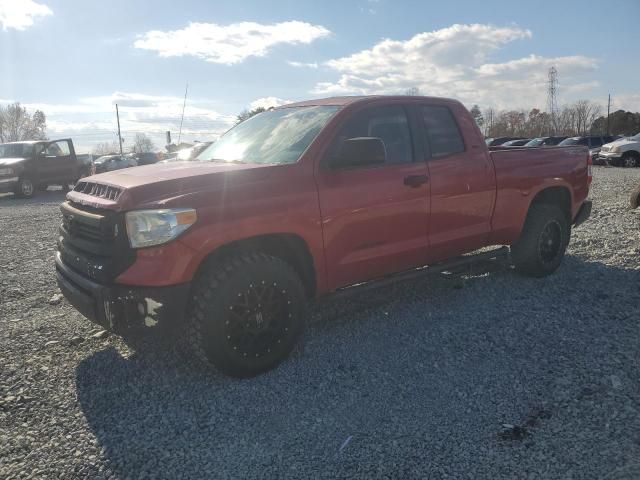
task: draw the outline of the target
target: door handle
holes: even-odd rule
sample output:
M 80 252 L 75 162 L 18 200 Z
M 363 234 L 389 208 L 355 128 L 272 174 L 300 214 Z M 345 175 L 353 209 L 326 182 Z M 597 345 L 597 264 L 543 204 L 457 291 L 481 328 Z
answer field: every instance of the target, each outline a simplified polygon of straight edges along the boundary
M 404 185 L 415 188 L 419 187 L 428 181 L 428 175 L 410 175 L 405 177 L 404 180 Z

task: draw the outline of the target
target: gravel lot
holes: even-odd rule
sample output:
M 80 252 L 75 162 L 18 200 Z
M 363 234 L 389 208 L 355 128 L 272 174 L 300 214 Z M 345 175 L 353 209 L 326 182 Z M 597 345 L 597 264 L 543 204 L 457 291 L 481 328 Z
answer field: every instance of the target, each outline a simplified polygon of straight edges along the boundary
M 566 261 L 555 275 L 541 280 L 522 278 L 503 268 L 477 272 L 460 278 L 439 277 L 419 280 L 384 291 L 316 308 L 303 350 L 276 370 L 255 379 L 240 381 L 184 367 L 174 351 L 153 337 L 128 346 L 119 337 L 93 338 L 98 330 L 58 297 L 52 266 L 61 192 L 50 192 L 30 202 L 0 195 L 0 478 L 373 478 L 640 479 L 640 211 L 627 211 L 628 194 L 640 181 L 640 171 L 594 166 L 593 219 L 575 231 Z

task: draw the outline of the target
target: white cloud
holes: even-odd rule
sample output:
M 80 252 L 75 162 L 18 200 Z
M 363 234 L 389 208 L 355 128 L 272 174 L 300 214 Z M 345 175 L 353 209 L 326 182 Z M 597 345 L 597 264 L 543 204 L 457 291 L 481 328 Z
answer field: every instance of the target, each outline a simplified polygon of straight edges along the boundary
M 50 138 L 71 136 L 79 152 L 90 151 L 96 143 L 113 140 L 117 129 L 115 110 L 115 103 L 119 106 L 121 128 L 125 141 L 136 133 L 141 132 L 148 134 L 159 148 L 164 147 L 164 135 L 167 130 L 171 131 L 176 141 L 180 125 L 183 101 L 182 96 L 156 96 L 127 92 L 115 92 L 110 95 L 80 98 L 75 102 L 63 104 L 37 103 L 23 103 L 28 111 L 41 110 L 47 115 L 47 132 Z M 210 101 L 194 98 L 187 101 L 182 129 L 182 141 L 214 139 L 235 123 L 235 116 L 220 113 Z
M 52 10 L 46 5 L 30 0 L 0 0 L 0 24 L 5 31 L 11 28 L 18 30 L 24 30 L 34 24 L 34 18 L 39 17 L 49 16 L 53 14 Z
M 269 97 L 265 97 L 257 99 L 250 103 L 249 109 L 253 110 L 260 107 L 267 109 L 272 107 L 276 107 L 284 105 L 290 103 L 294 103 L 290 100 L 286 100 L 276 97 L 271 96 Z
M 596 84 L 583 77 L 597 67 L 596 60 L 580 55 L 550 58 L 533 55 L 500 63 L 490 62 L 492 54 L 512 42 L 533 37 L 531 31 L 514 26 L 498 27 L 488 25 L 473 24 L 469 25 L 455 25 L 435 31 L 420 33 L 405 41 L 385 39 L 370 48 L 345 57 L 328 61 L 326 65 L 340 74 L 336 81 L 318 83 L 313 92 L 319 94 L 396 94 L 417 86 L 424 95 L 456 97 L 467 104 L 476 104 L 501 108 L 513 108 L 521 106 L 544 106 L 545 92 L 548 68 L 554 64 L 558 70 L 562 94 L 570 94 L 588 90 Z
M 623 94 L 612 95 L 612 104 L 611 111 L 621 110 L 619 109 L 635 112 L 640 112 L 640 93 L 621 93 Z M 604 107 L 606 113 L 606 104 Z
M 331 33 L 323 26 L 297 21 L 289 21 L 269 25 L 252 22 L 243 22 L 226 25 L 220 25 L 212 23 L 191 23 L 183 29 L 168 31 L 153 30 L 141 35 L 134 43 L 135 48 L 157 51 L 160 56 L 165 57 L 192 55 L 210 62 L 230 65 L 239 63 L 252 56 L 263 57 L 277 44 L 308 44 Z
M 288 61 L 287 63 L 291 66 L 299 68 L 310 68 L 317 69 L 319 66 L 317 62 L 309 62 L 309 63 L 293 61 Z

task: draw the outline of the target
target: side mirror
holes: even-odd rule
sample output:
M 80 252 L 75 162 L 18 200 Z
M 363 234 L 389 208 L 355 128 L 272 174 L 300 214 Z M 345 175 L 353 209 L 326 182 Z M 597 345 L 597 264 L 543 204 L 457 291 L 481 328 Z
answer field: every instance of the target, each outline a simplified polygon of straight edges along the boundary
M 386 160 L 386 150 L 383 142 L 380 138 L 374 137 L 356 137 L 344 141 L 341 146 L 337 156 L 331 160 L 331 164 L 332 168 L 368 166 L 384 164 Z

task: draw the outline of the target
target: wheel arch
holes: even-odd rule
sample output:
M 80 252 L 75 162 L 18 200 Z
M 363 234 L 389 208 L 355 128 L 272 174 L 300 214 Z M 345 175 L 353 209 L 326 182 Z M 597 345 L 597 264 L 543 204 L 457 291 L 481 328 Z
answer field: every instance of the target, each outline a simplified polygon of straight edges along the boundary
M 292 233 L 271 233 L 232 241 L 218 247 L 212 251 L 200 262 L 194 277 L 197 277 L 202 270 L 218 263 L 230 256 L 250 252 L 258 252 L 278 258 L 289 264 L 300 277 L 304 286 L 306 295 L 310 298 L 315 296 L 317 289 L 317 278 L 312 254 L 307 242 L 299 235 Z
M 572 210 L 571 193 L 568 187 L 564 186 L 550 186 L 539 191 L 533 198 L 529 205 L 527 215 L 531 210 L 531 208 L 535 205 L 543 204 L 557 206 L 563 211 L 567 218 L 568 223 L 571 224 L 573 219 L 572 216 Z

